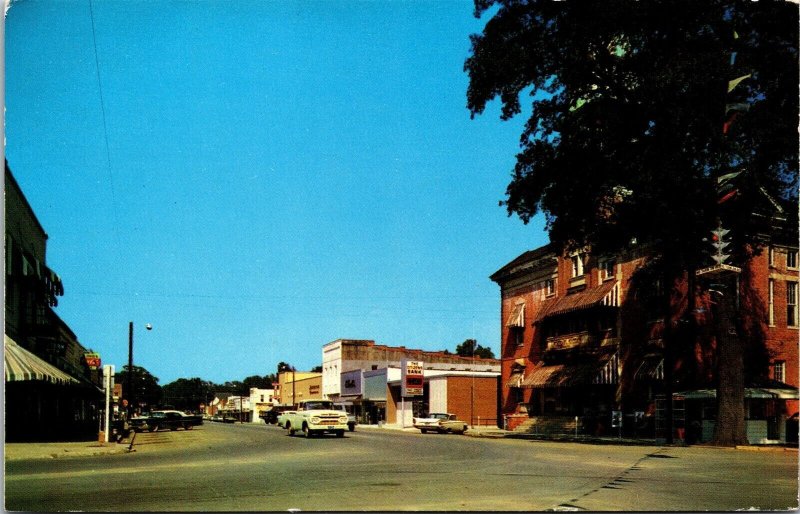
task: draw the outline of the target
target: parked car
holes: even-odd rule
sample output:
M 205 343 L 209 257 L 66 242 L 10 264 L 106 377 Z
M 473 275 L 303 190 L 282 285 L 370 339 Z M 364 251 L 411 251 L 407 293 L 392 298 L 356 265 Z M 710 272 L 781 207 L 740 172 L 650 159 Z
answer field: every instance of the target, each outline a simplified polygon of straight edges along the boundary
M 353 432 L 357 423 L 355 415 L 347 408 L 349 405 L 341 403 L 335 403 L 333 407 L 335 411 L 336 410 L 340 410 L 347 413 L 348 419 L 347 425 L 350 432 Z
M 195 426 L 202 425 L 203 421 L 202 416 L 198 415 L 188 415 L 176 410 L 152 411 L 149 416 L 145 417 L 131 418 L 131 425 L 135 431 L 140 431 L 147 430 L 151 432 L 165 429 L 174 430 L 181 428 L 185 430 L 190 430 Z
M 266 424 L 276 424 L 281 413 L 293 409 L 289 406 L 276 406 L 265 412 L 259 417 L 264 420 Z
M 463 421 L 458 420 L 455 414 L 445 413 L 430 413 L 427 417 L 413 418 L 413 426 L 421 431 L 423 434 L 429 431 L 435 431 L 441 433 L 457 433 L 464 434 L 467 430 L 467 423 Z
M 296 414 L 296 411 L 292 410 L 288 410 L 280 413 L 277 418 L 276 423 L 280 428 L 287 429 L 286 424 L 290 416 Z

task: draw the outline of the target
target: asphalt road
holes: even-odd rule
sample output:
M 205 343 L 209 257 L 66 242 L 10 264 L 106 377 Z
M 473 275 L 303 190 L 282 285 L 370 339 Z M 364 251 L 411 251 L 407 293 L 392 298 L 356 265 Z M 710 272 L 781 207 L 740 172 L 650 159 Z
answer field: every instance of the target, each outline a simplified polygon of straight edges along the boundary
M 16 511 L 284 511 L 292 509 L 324 511 L 475 510 L 497 511 L 562 509 L 567 510 L 688 510 L 785 509 L 798 507 L 797 451 L 748 451 L 705 448 L 623 446 L 477 438 L 454 435 L 422 434 L 379 429 L 360 429 L 341 438 L 329 436 L 309 439 L 291 437 L 275 426 L 206 424 L 193 430 L 137 435 L 134 453 L 46 460 L 6 461 L 5 509 Z

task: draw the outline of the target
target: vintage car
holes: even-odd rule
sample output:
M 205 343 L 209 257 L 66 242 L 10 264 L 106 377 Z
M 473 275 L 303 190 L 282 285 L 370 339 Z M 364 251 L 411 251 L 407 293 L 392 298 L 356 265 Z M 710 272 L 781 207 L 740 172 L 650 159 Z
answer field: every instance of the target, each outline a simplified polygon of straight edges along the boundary
M 435 431 L 441 433 L 459 433 L 464 434 L 467 430 L 467 423 L 463 421 L 458 420 L 455 414 L 445 413 L 430 413 L 427 417 L 413 418 L 413 426 L 421 431 L 421 433 L 426 433 L 429 431 Z
M 357 424 L 356 416 L 352 413 L 352 403 L 348 404 L 344 403 L 333 403 L 333 410 L 340 410 L 346 413 L 348 417 L 348 430 L 352 432 L 355 431 L 355 427 Z M 347 408 L 350 407 L 350 409 Z
M 151 432 L 165 429 L 174 430 L 181 428 L 187 430 L 191 430 L 194 426 L 203 425 L 203 420 L 201 415 L 188 415 L 182 412 L 175 410 L 152 411 L 148 417 L 131 418 L 131 425 L 135 431 L 141 431 L 147 430 Z
M 333 408 L 333 402 L 326 400 L 308 400 L 299 402 L 296 411 L 291 411 L 285 415 L 285 426 L 291 437 L 297 432 L 302 432 L 305 437 L 309 438 L 315 435 L 330 433 L 334 434 L 338 437 L 343 437 L 345 432 L 348 428 L 348 418 L 347 413 Z

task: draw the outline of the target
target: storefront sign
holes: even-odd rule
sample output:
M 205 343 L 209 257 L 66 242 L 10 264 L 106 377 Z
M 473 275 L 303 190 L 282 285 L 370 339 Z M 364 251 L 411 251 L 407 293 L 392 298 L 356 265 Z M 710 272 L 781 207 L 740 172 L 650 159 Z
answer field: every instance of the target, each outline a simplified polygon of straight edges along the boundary
M 95 353 L 86 353 L 84 356 L 84 360 L 90 369 L 95 370 L 101 368 L 101 359 L 99 354 Z
M 418 396 L 423 396 L 424 372 L 424 363 L 421 361 L 415 361 L 403 360 L 401 369 L 402 373 L 401 380 L 401 394 L 403 397 Z
M 341 395 L 346 396 L 354 396 L 363 394 L 362 387 L 362 370 L 352 370 L 341 375 Z

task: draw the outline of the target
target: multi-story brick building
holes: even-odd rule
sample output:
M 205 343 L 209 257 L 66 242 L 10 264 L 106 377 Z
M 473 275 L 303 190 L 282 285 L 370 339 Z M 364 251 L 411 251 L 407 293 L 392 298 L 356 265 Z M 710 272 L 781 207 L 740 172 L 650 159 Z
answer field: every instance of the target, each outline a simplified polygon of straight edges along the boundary
M 101 384 L 101 371 L 87 361 L 87 349 L 80 344 L 76 335 L 53 310 L 63 292 L 61 278 L 46 265 L 47 234 L 5 162 L 5 298 L 6 382 L 6 440 L 39 439 L 68 436 L 83 437 L 97 434 L 97 418 L 102 399 L 98 388 Z
M 501 287 L 501 314 L 502 410 L 509 428 L 537 423 L 592 433 L 606 433 L 620 422 L 611 413 L 620 412 L 625 431 L 653 436 L 658 419 L 656 398 L 664 393 L 663 297 L 667 289 L 656 278 L 643 279 L 648 262 L 647 252 L 636 248 L 617 256 L 595 256 L 583 251 L 561 256 L 549 245 L 520 255 L 489 277 Z M 797 410 L 797 391 L 784 385 L 798 386 L 797 305 L 797 246 L 775 244 L 745 264 L 741 280 L 743 315 L 751 328 L 763 325 L 758 350 L 748 347 L 751 369 L 747 392 L 747 412 L 754 428 L 759 417 L 781 421 Z M 701 329 L 689 332 L 679 304 L 686 305 L 687 281 L 683 281 L 670 288 L 676 301 L 674 318 L 670 320 L 684 342 L 675 351 L 672 391 L 704 390 L 693 397 L 713 401 L 714 362 L 714 341 L 702 312 L 708 308 L 708 298 L 701 293 L 696 300 L 695 318 Z M 679 412 L 680 420 L 675 426 L 684 431 L 693 416 L 703 424 L 704 435 L 693 434 L 696 439 L 708 439 L 713 426 L 707 403 L 692 404 Z M 787 436 L 782 424 L 768 436 L 752 436 L 759 440 L 776 440 Z

